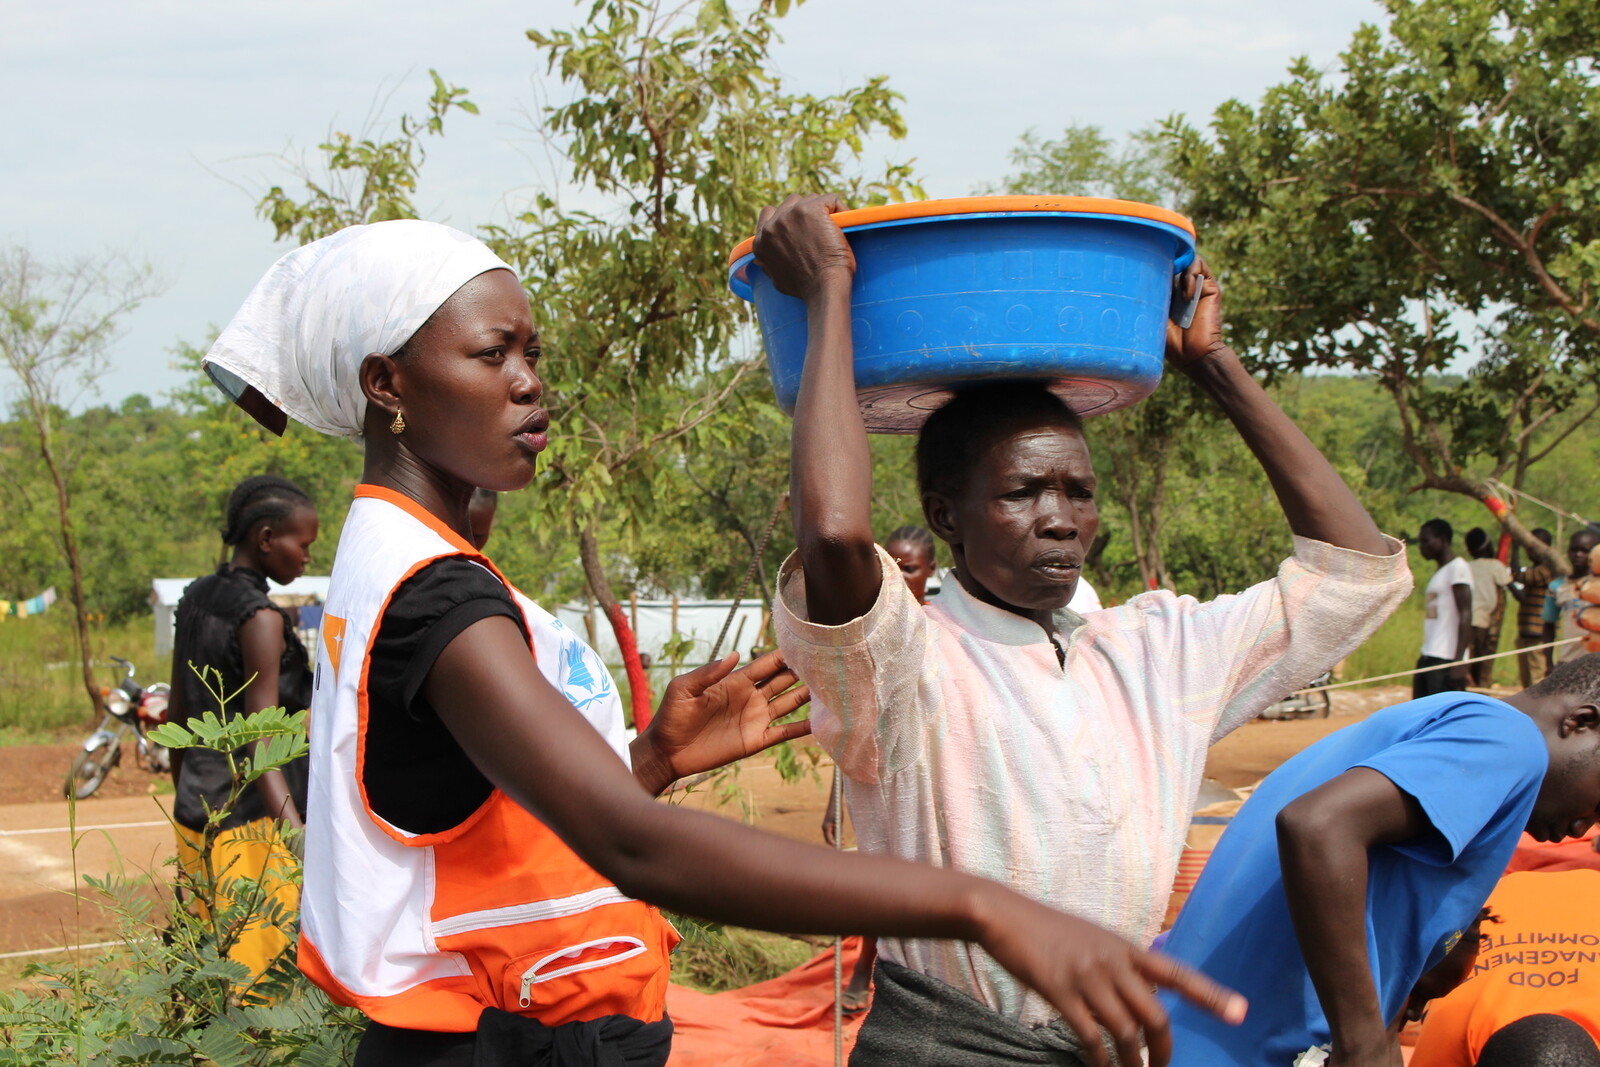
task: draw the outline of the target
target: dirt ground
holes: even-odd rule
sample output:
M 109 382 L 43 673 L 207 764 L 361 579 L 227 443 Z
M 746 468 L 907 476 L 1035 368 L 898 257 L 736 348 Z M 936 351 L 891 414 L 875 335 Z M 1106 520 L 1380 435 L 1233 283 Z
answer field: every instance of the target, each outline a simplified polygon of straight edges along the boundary
M 77 744 L 0 746 L 0 805 L 55 801 L 62 799 L 64 782 L 73 758 L 82 747 Z M 122 760 L 87 804 L 96 804 L 103 800 L 153 795 L 170 792 L 170 778 L 151 774 L 138 766 L 132 741 L 122 745 Z
M 0 746 L 0 983 L 43 949 L 102 941 L 113 935 L 111 925 L 92 900 L 92 893 L 74 894 L 84 875 L 102 875 L 117 868 L 144 884 L 149 894 L 163 894 L 174 839 L 165 815 L 170 806 L 170 783 L 137 767 L 129 749 L 100 792 L 70 811 L 60 791 L 76 745 Z M 1214 747 L 1207 773 L 1221 789 L 1251 786 L 1288 758 L 1320 738 L 1380 708 L 1409 698 L 1407 687 L 1335 691 L 1330 717 L 1284 721 L 1256 720 Z M 748 760 L 731 781 L 739 795 L 730 803 L 720 803 L 712 782 L 669 801 L 717 811 L 801 840 L 818 842 L 832 766 L 820 760 L 818 775 L 785 784 L 769 760 Z M 75 864 L 68 825 L 75 822 L 79 844 Z

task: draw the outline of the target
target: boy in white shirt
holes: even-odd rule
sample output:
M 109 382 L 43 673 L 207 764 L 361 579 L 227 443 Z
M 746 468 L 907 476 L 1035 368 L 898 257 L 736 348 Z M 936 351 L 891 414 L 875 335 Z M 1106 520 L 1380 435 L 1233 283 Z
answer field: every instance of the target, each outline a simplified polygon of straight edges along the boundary
M 1468 665 L 1459 661 L 1466 658 L 1471 647 L 1472 573 L 1465 560 L 1456 555 L 1452 546 L 1453 527 L 1443 518 L 1433 518 L 1422 524 L 1418 538 L 1419 551 L 1423 558 L 1436 563 L 1439 567 L 1426 586 L 1422 645 L 1413 682 L 1413 699 L 1448 691 L 1466 690 L 1469 680 Z
M 1472 575 L 1471 650 L 1474 659 L 1494 654 L 1498 649 L 1506 598 L 1505 589 L 1512 581 L 1511 569 L 1496 556 L 1494 543 L 1482 527 L 1474 527 L 1464 536 L 1464 544 L 1469 556 L 1467 563 Z M 1492 683 L 1495 660 L 1484 659 L 1469 666 L 1473 686 L 1488 688 Z

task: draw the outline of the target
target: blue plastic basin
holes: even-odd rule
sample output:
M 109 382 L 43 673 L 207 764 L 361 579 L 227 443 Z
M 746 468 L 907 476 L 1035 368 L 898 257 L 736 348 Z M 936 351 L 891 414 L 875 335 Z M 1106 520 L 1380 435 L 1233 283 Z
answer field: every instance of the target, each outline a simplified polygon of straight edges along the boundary
M 961 385 L 996 379 L 1042 379 L 1078 413 L 1092 416 L 1134 403 L 1152 393 L 1161 379 L 1172 280 L 1194 257 L 1194 237 L 1179 226 L 1153 219 L 1097 212 L 1019 211 L 917 217 L 843 227 L 857 260 L 851 311 L 858 397 L 869 432 L 911 433 Z M 779 406 L 793 414 L 808 340 L 804 303 L 779 292 L 748 253 L 730 265 L 729 287 L 755 305 Z

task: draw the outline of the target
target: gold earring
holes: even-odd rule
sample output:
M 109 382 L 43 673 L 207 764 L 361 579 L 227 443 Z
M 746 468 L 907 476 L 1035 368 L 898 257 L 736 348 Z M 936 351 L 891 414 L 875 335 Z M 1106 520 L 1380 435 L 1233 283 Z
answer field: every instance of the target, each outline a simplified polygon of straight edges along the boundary
M 407 426 L 402 412 L 397 411 L 389 427 L 390 432 L 395 435 L 401 434 Z

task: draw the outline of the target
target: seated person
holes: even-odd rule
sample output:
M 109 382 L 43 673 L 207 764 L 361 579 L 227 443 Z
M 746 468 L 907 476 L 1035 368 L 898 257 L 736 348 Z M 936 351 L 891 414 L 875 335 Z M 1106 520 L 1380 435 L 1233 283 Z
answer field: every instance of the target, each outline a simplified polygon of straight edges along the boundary
M 1285 1067 L 1311 1046 L 1331 1045 L 1331 1067 L 1374 1067 L 1399 1062 L 1393 1024 L 1421 976 L 1456 945 L 1479 913 L 1525 830 L 1542 841 L 1586 833 L 1600 807 L 1600 654 L 1561 665 L 1539 684 L 1503 701 L 1484 695 L 1449 691 L 1384 709 L 1299 753 L 1264 780 L 1225 831 L 1165 945 L 1166 952 L 1249 996 L 1250 1014 L 1241 1028 L 1212 1026 L 1180 1004 L 1171 1005 L 1176 1065 Z
M 1160 928 L 1210 744 L 1330 667 L 1368 636 L 1411 588 L 1400 545 L 1383 536 L 1336 472 L 1248 374 L 1220 338 L 1220 288 L 1202 269 L 1189 283 L 1205 287 L 1193 327 L 1169 334 L 1168 361 L 1214 395 L 1268 472 L 1295 538 L 1295 556 L 1261 585 L 1204 604 L 1160 589 L 1085 618 L 1067 608 L 1098 526 L 1096 479 L 1080 419 L 1041 384 L 1004 382 L 965 389 L 929 419 L 917 442 L 918 477 L 927 524 L 953 552 L 955 574 L 924 610 L 906 589 L 893 560 L 872 541 L 870 453 L 855 395 L 849 310 L 853 257 L 829 214 L 837 200 L 793 198 L 763 215 L 754 246 L 757 260 L 779 289 L 807 300 L 811 329 L 794 424 L 792 478 L 797 553 L 783 568 L 775 614 L 780 649 L 811 686 L 816 734 L 844 774 L 860 848 L 988 875 L 1097 924 L 1117 937 L 1084 946 L 1083 960 L 1115 963 L 1114 988 L 1149 989 L 1147 947 Z M 855 1062 L 1104 1064 L 1106 1055 L 1088 1011 L 1065 1019 L 1005 974 L 987 954 L 950 941 L 881 939 L 874 1003 L 856 1044 Z M 1140 1028 L 1150 1035 L 1152 1061 L 1164 1059 L 1159 1010 L 1140 1016 L 1093 1004 L 1122 1064 L 1138 1063 Z
M 1572 870 L 1556 873 L 1512 873 L 1501 879 L 1487 903 L 1497 919 L 1468 981 L 1427 1009 L 1410 1067 L 1470 1067 L 1518 1063 L 1551 1067 L 1600 1067 L 1600 968 L 1593 963 L 1600 938 L 1595 916 L 1600 913 L 1600 870 Z M 1497 1047 L 1516 1048 L 1523 1059 L 1495 1059 Z

